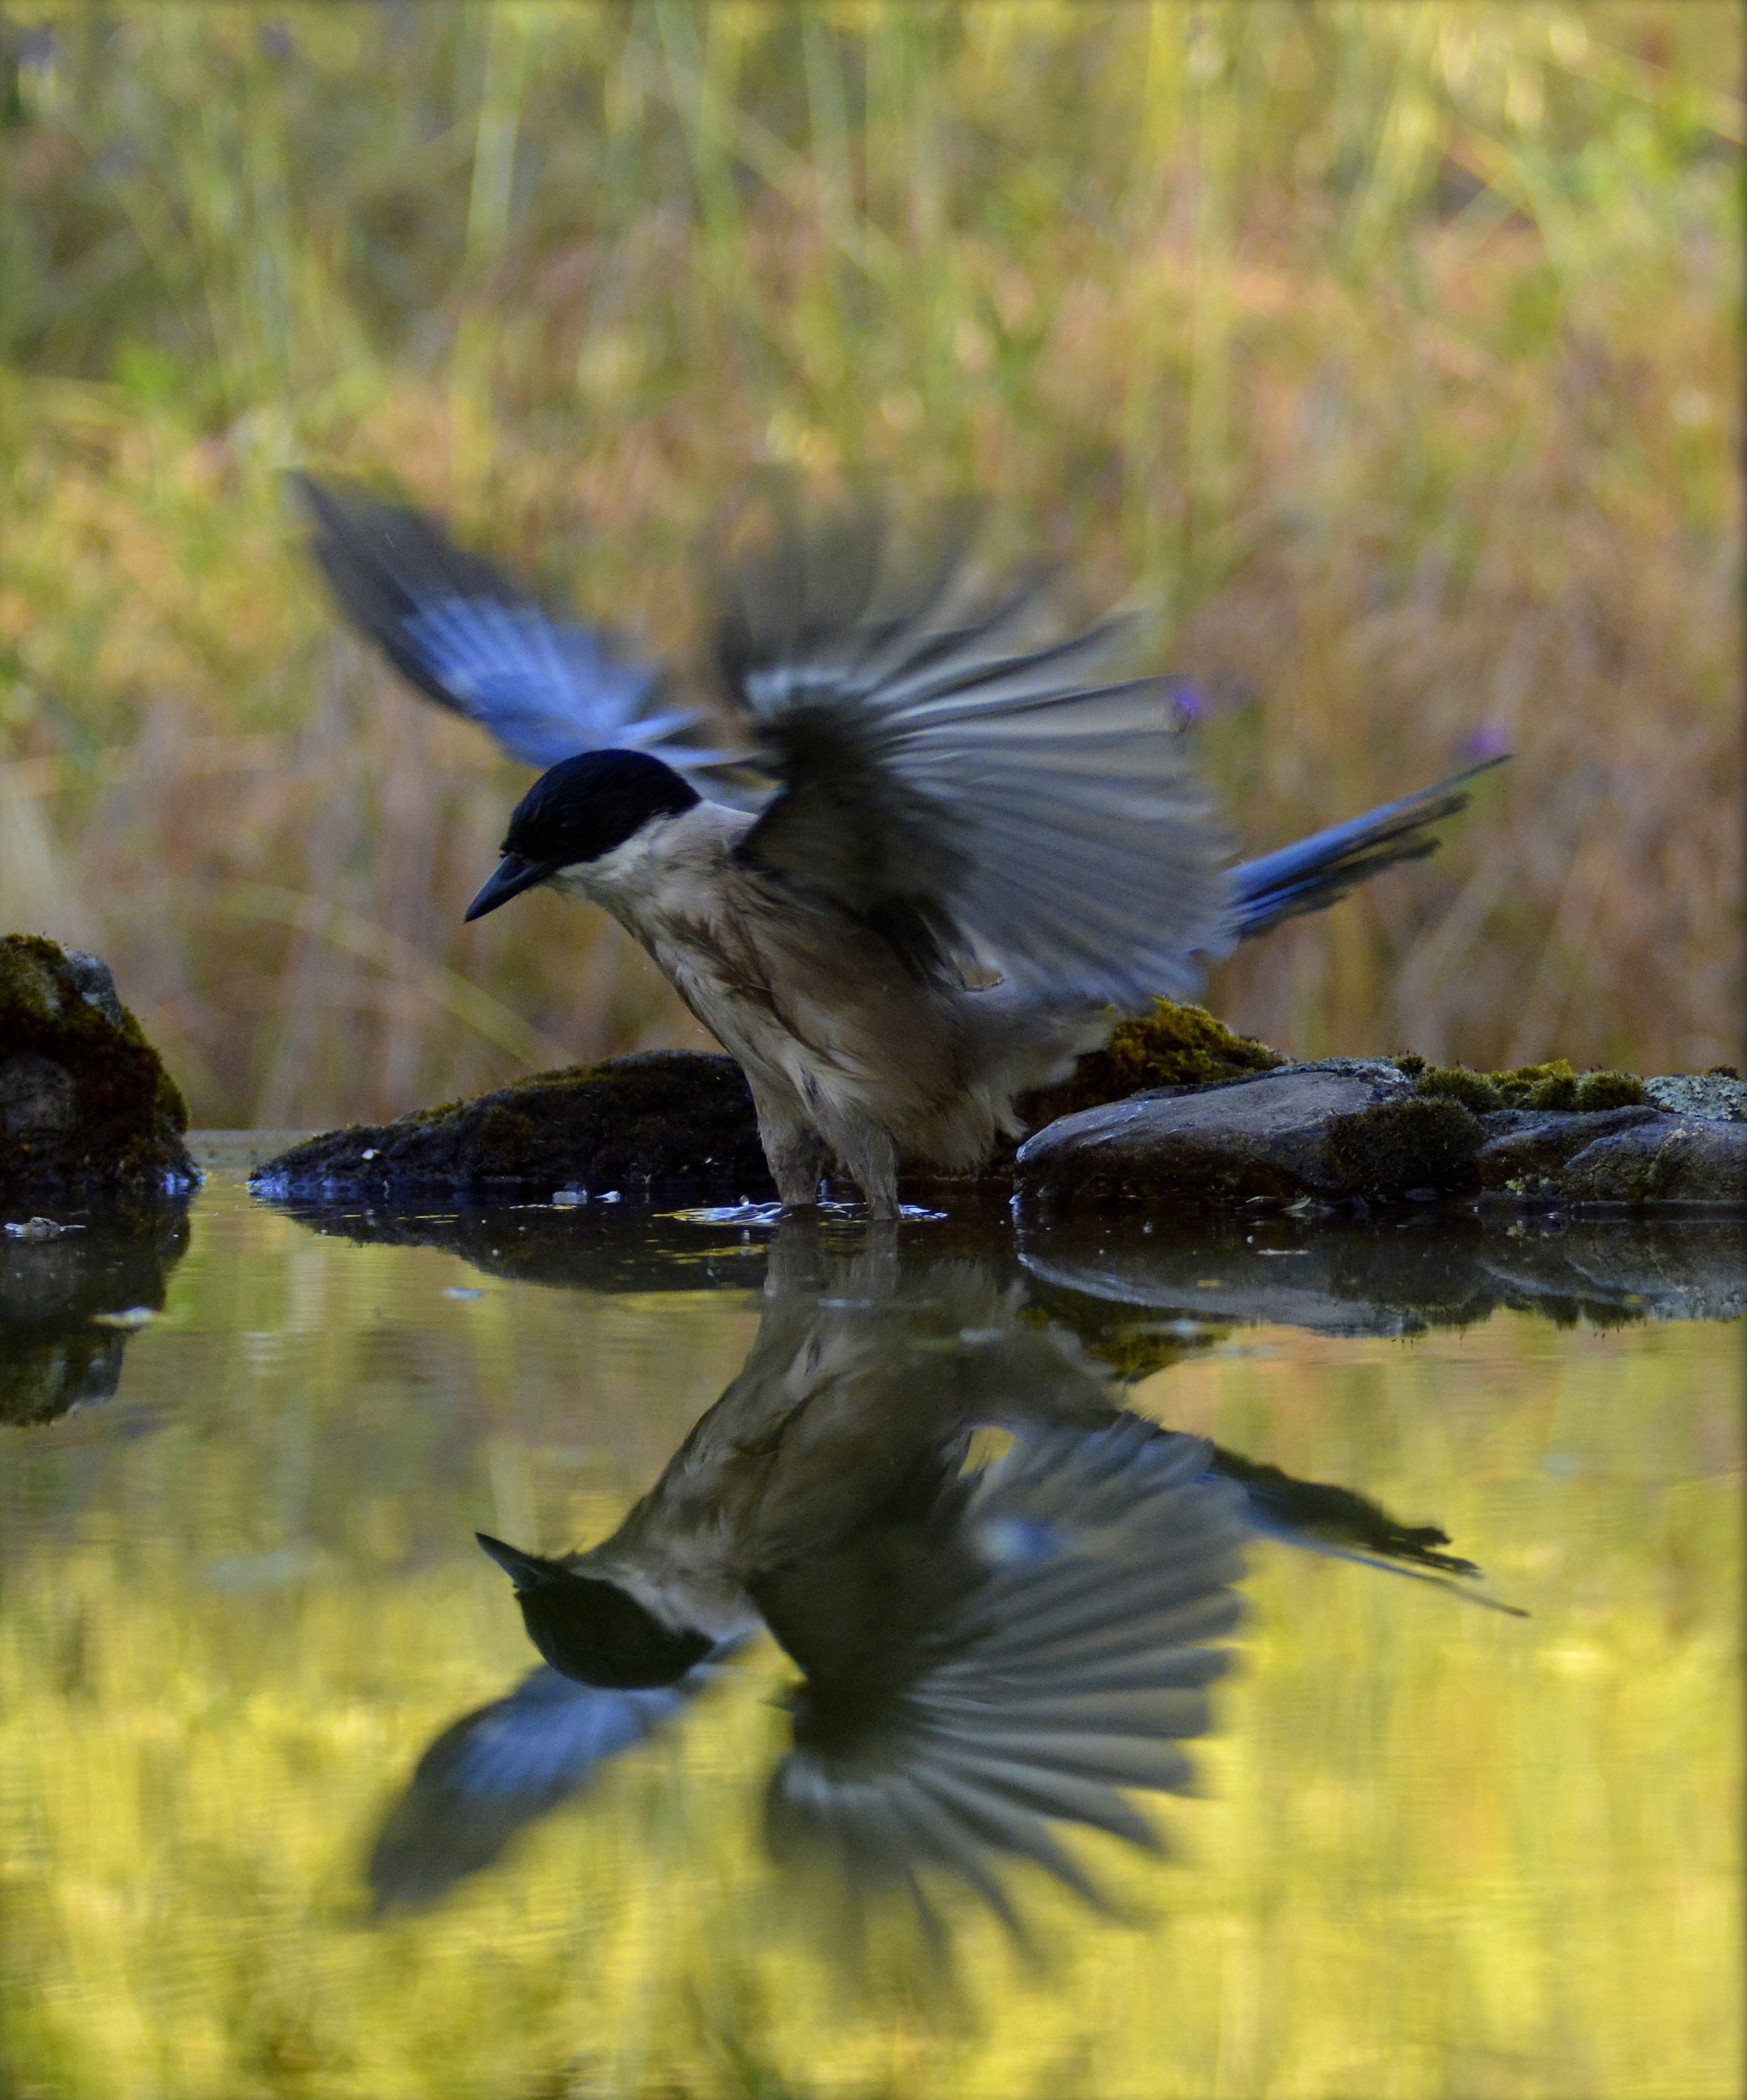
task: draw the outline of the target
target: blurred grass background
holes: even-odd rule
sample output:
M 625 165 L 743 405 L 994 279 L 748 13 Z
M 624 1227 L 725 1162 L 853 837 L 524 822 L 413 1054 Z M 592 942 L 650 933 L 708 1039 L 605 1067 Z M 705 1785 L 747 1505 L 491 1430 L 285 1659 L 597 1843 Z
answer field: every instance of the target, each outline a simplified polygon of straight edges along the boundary
M 1740 2089 L 1740 1332 L 1725 1324 L 1560 1328 L 1522 1313 L 1404 1343 L 1249 1328 L 1136 1387 L 1132 1405 L 1254 1457 L 1373 1494 L 1406 1521 L 1440 1521 L 1529 1619 L 1505 1618 L 1376 1571 L 1263 1546 L 1254 1552 L 1242 1667 L 1217 1694 L 1218 1734 L 1194 1749 L 1206 1798 L 1161 1806 L 1174 1860 L 1096 1864 L 1148 1909 L 1139 1930 L 1102 1925 L 1065 1899 L 1043 1908 L 1057 1972 L 1020 1988 L 993 1932 L 968 1934 L 963 1962 L 979 2021 L 936 2028 L 903 1998 L 845 2011 L 805 1956 L 814 1916 L 783 1911 L 750 1836 L 760 1785 L 783 1740 L 786 1665 L 761 1650 L 669 1736 L 622 1763 L 434 1914 L 369 1926 L 360 1866 L 381 1815 L 432 1736 L 532 1665 L 507 1585 L 469 1541 L 474 1526 L 554 1547 L 601 1535 L 739 1368 L 759 1311 L 752 1290 L 613 1296 L 502 1283 L 441 1252 L 320 1238 L 231 1190 L 206 1193 L 162 1317 L 132 1339 L 121 1392 L 43 1432 L 8 1432 L 0 1475 L 0 2003 L 7 2100 L 1734 2100 Z
M 699 531 L 757 461 L 889 473 L 926 501 L 984 492 L 1015 541 L 1061 549 L 1091 590 L 1139 591 L 1160 610 L 1159 655 L 1201 696 L 1209 760 L 1255 849 L 1508 746 L 1520 753 L 1432 862 L 1260 945 L 1222 971 L 1212 1002 L 1239 1026 L 1304 1054 L 1408 1048 L 1489 1065 L 1542 1057 L 1689 1070 L 1740 1057 L 1740 14 L 1721 0 L 1529 4 L 1034 0 L 1005 6 L 636 4 L 7 5 L 0 11 L 0 921 L 99 950 L 209 1125 L 311 1126 L 390 1114 L 574 1057 L 701 1039 L 647 966 L 607 924 L 544 896 L 465 930 L 459 921 L 524 777 L 399 690 L 342 638 L 298 554 L 278 476 L 293 462 L 384 473 L 545 585 L 674 650 L 692 638 L 689 561 Z

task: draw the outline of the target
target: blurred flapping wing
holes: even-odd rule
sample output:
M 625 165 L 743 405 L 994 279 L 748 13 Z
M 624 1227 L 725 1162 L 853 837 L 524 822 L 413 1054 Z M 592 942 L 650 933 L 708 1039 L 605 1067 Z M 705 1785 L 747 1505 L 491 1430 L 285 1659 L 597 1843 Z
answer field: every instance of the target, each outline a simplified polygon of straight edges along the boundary
M 1126 1790 L 1186 1791 L 1192 1773 L 1180 1745 L 1209 1727 L 1207 1685 L 1227 1667 L 1227 1652 L 1210 1644 L 1238 1623 L 1242 1532 L 1238 1491 L 1207 1475 L 1209 1446 L 1127 1416 L 1101 1432 L 1039 1432 L 946 1499 L 931 1609 L 919 1623 L 898 1608 L 868 1654 L 836 1652 L 825 1599 L 793 1616 L 766 1613 L 777 1635 L 808 1675 L 794 1705 L 795 1746 L 774 1773 L 765 1800 L 766 1837 L 777 1859 L 829 1868 L 862 1893 L 900 1886 L 924 1903 L 926 1882 L 941 1873 L 969 1884 L 1009 1923 L 1015 1922 L 999 1869 L 1027 1859 L 1096 1902 L 1100 1895 L 1052 1826 L 1079 1823 L 1157 1852 L 1160 1840 Z
M 686 742 L 702 719 L 695 711 L 658 710 L 659 675 L 652 667 L 619 660 L 593 629 L 552 619 L 487 561 L 455 547 L 435 522 L 411 510 L 382 503 L 354 485 L 294 474 L 292 483 L 314 528 L 309 547 L 345 615 L 426 698 L 481 724 L 513 758 L 543 769 L 589 749 L 646 748 L 678 767 L 707 765 L 718 756 Z
M 716 653 L 721 683 L 755 727 L 760 765 L 782 788 L 739 849 L 747 865 L 874 926 L 919 973 L 951 979 L 993 966 L 1026 995 L 1048 1003 L 1140 1005 L 1156 994 L 1184 995 L 1199 982 L 1198 957 L 1224 953 L 1232 937 L 1225 844 L 1198 779 L 1165 682 L 1101 682 L 1129 636 L 1120 620 L 1044 643 L 1038 637 L 1050 607 L 1046 578 L 1035 574 L 1002 593 L 979 587 L 961 551 L 905 573 L 894 567 L 878 516 L 862 512 L 821 524 L 781 523 L 725 576 Z
M 509 1695 L 460 1718 L 435 1739 L 386 1816 L 373 1843 L 366 1872 L 378 1912 L 427 1908 L 441 1899 L 456 1883 L 495 1863 L 519 1832 L 585 1789 L 602 1763 L 630 1749 L 673 1720 L 720 1673 L 718 1661 L 699 1665 L 670 1688 L 616 1691 L 578 1684 L 546 1665 L 531 1672 Z

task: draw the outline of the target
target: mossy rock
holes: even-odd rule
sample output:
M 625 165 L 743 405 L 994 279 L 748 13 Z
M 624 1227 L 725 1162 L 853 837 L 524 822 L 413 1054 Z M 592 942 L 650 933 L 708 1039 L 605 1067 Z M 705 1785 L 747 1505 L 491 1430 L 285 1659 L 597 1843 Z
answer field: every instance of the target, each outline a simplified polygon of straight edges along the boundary
M 441 1189 L 460 1194 L 518 1191 L 545 1198 L 562 1189 L 639 1197 L 654 1186 L 707 1186 L 756 1201 L 774 1195 L 761 1146 L 749 1089 L 738 1065 L 726 1056 L 658 1051 L 531 1076 L 478 1099 L 415 1112 L 384 1126 L 351 1127 L 303 1141 L 263 1165 L 252 1178 L 257 1193 L 279 1199 L 389 1198 L 398 1190 Z
M 1478 1185 L 1476 1158 L 1485 1140 L 1487 1131 L 1477 1115 L 1458 1099 L 1416 1094 L 1330 1118 L 1326 1139 L 1335 1165 L 1346 1186 L 1357 1194 L 1392 1199 L 1420 1193 L 1440 1195 L 1465 1192 Z
M 0 936 L 0 1199 L 177 1195 L 196 1185 L 199 1174 L 182 1140 L 188 1119 L 183 1099 L 134 1016 L 119 1002 L 109 971 L 98 959 L 35 935 Z
M 1017 1105 L 1028 1130 L 1036 1131 L 1057 1118 L 1149 1091 L 1215 1085 L 1277 1068 L 1289 1061 L 1260 1040 L 1237 1035 L 1202 1006 L 1160 999 L 1149 1013 L 1120 1023 L 1105 1047 L 1083 1057 L 1072 1077 L 1061 1085 L 1022 1097 Z

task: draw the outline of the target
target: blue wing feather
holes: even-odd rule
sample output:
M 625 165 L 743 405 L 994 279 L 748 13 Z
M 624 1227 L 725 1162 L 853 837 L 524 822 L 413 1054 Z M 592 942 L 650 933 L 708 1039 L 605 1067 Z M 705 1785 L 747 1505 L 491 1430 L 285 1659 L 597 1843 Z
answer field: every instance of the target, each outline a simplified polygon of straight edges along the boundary
M 454 546 L 436 523 L 408 508 L 381 503 L 355 486 L 296 474 L 291 480 L 314 527 L 309 547 L 344 614 L 425 697 L 481 725 L 514 759 L 542 769 L 587 750 L 615 748 L 652 749 L 677 767 L 695 770 L 730 761 L 685 739 L 704 720 L 696 710 L 660 708 L 660 674 L 655 666 L 616 655 L 600 633 L 580 623 L 553 618 L 487 561 Z
M 530 1673 L 509 1695 L 460 1718 L 430 1745 L 377 1832 L 365 1872 L 378 1912 L 424 1908 L 440 1900 L 455 1884 L 494 1864 L 519 1832 L 585 1789 L 602 1765 L 633 1749 L 673 1721 L 715 1678 L 732 1648 L 726 1644 L 670 1687 L 620 1691 L 580 1685 L 544 1665 Z

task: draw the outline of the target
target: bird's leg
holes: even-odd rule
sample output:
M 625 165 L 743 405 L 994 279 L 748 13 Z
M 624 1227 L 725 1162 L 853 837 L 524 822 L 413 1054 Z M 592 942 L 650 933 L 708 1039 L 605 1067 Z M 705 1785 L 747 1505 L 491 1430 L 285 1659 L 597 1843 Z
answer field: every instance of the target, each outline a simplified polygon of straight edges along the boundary
M 871 1219 L 890 1220 L 898 1217 L 896 1149 L 889 1133 L 875 1125 L 863 1123 L 840 1134 L 835 1148 L 844 1169 L 859 1187 L 866 1200 Z
M 826 1162 L 826 1148 L 818 1134 L 783 1105 L 773 1102 L 759 1088 L 753 1091 L 761 1145 L 784 1209 L 805 1209 L 816 1206 Z

